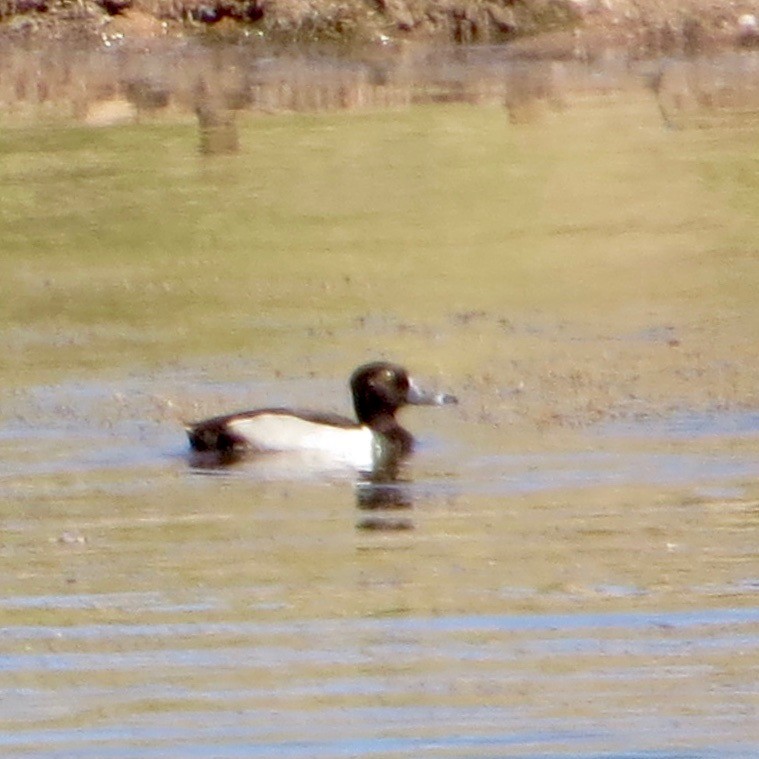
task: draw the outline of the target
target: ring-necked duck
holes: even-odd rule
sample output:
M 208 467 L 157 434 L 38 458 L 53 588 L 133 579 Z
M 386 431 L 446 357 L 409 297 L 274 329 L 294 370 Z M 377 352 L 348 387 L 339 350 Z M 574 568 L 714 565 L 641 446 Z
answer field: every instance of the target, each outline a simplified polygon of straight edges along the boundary
M 249 453 L 298 452 L 315 452 L 336 462 L 364 470 L 371 470 L 397 462 L 411 453 L 414 443 L 413 436 L 396 422 L 395 413 L 405 405 L 444 405 L 458 403 L 453 395 L 426 392 L 420 389 L 401 366 L 385 362 L 373 362 L 355 369 L 350 381 L 357 422 L 336 414 L 275 408 L 265 408 L 219 416 L 186 426 L 191 447 L 196 454 L 214 457 L 220 464 L 235 460 Z

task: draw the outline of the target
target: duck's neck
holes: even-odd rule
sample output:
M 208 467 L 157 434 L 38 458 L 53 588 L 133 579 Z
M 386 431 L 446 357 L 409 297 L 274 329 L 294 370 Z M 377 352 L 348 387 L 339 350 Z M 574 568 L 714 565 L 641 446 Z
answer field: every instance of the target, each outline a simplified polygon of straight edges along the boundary
M 387 441 L 388 452 L 393 456 L 399 458 L 406 456 L 412 452 L 414 444 L 414 440 L 411 434 L 400 425 L 392 414 L 385 413 L 376 415 L 368 419 L 362 419 L 361 422 Z

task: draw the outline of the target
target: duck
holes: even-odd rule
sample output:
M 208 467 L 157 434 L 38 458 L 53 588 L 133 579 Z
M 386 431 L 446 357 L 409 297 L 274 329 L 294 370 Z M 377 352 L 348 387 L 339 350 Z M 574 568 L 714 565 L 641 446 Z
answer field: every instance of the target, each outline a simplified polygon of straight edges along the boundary
M 422 389 L 401 365 L 385 361 L 375 361 L 359 366 L 352 374 L 349 381 L 356 420 L 334 413 L 278 407 L 254 409 L 214 417 L 185 425 L 192 454 L 197 461 L 225 464 L 256 454 L 291 453 L 315 455 L 339 465 L 346 465 L 361 471 L 375 471 L 379 468 L 396 465 L 413 452 L 415 439 L 396 419 L 396 413 L 406 405 L 444 406 L 458 403 L 454 395 Z

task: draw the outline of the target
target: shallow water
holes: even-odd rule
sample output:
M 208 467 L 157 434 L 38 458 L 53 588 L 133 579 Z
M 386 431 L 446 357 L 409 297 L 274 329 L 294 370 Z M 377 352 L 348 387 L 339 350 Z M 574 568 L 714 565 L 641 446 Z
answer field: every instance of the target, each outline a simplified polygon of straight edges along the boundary
M 753 122 L 707 122 L 699 111 L 665 123 L 659 110 L 678 102 L 676 65 L 661 101 L 619 72 L 584 70 L 558 103 L 519 113 L 473 98 L 480 87 L 460 55 L 447 77 L 466 84 L 464 102 L 394 103 L 395 112 L 240 114 L 238 156 L 199 156 L 197 129 L 176 112 L 111 129 L 37 125 L 5 129 L 0 135 L 1 331 L 7 349 L 0 358 L 0 555 L 5 587 L 0 603 L 0 754 L 5 757 L 376 756 L 677 758 L 748 757 L 758 755 L 759 611 L 759 397 L 756 390 L 759 187 Z M 402 417 L 421 447 L 396 482 L 366 483 L 345 470 L 319 474 L 281 456 L 211 471 L 188 466 L 182 422 L 233 409 L 288 404 L 351 413 L 344 380 L 358 362 L 391 357 L 461 399 L 458 408 L 407 410 Z M 24 77 L 29 60 L 19 52 L 14 71 Z M 708 66 L 697 69 L 706 89 L 714 84 Z M 186 71 L 173 83 L 190 91 Z
M 276 476 L 256 462 L 206 473 L 188 466 L 180 424 L 156 420 L 148 388 L 177 383 L 175 373 L 144 382 L 62 384 L 28 390 L 23 405 L 27 417 L 4 425 L 1 438 L 6 590 L 0 605 L 0 694 L 3 756 L 459 756 L 748 757 L 759 741 L 755 716 L 759 631 L 756 502 L 749 494 L 759 472 L 756 451 L 730 452 L 726 436 L 713 451 L 668 451 L 665 423 L 626 425 L 626 438 L 595 427 L 561 453 L 504 454 L 468 437 L 467 425 L 447 409 L 406 413 L 407 422 L 420 433 L 421 450 L 399 482 L 375 486 L 345 475 L 329 479 Z M 302 380 L 282 383 L 296 398 L 317 388 L 338 406 L 343 383 Z M 209 389 L 183 372 L 184 391 L 201 395 Z M 738 426 L 743 437 L 752 429 L 756 448 L 759 432 L 748 413 Z M 66 414 L 38 427 L 50 408 L 66 408 Z M 632 429 L 643 443 L 630 446 Z M 676 418 L 672 437 L 682 439 Z

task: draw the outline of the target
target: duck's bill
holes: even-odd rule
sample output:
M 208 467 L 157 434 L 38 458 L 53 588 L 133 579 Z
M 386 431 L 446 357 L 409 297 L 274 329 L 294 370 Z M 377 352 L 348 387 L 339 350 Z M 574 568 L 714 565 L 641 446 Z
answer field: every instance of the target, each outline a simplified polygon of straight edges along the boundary
M 426 405 L 437 406 L 458 404 L 458 400 L 456 396 L 447 393 L 435 392 L 430 392 L 421 388 L 412 380 L 409 385 L 407 396 L 407 403 L 413 405 Z

